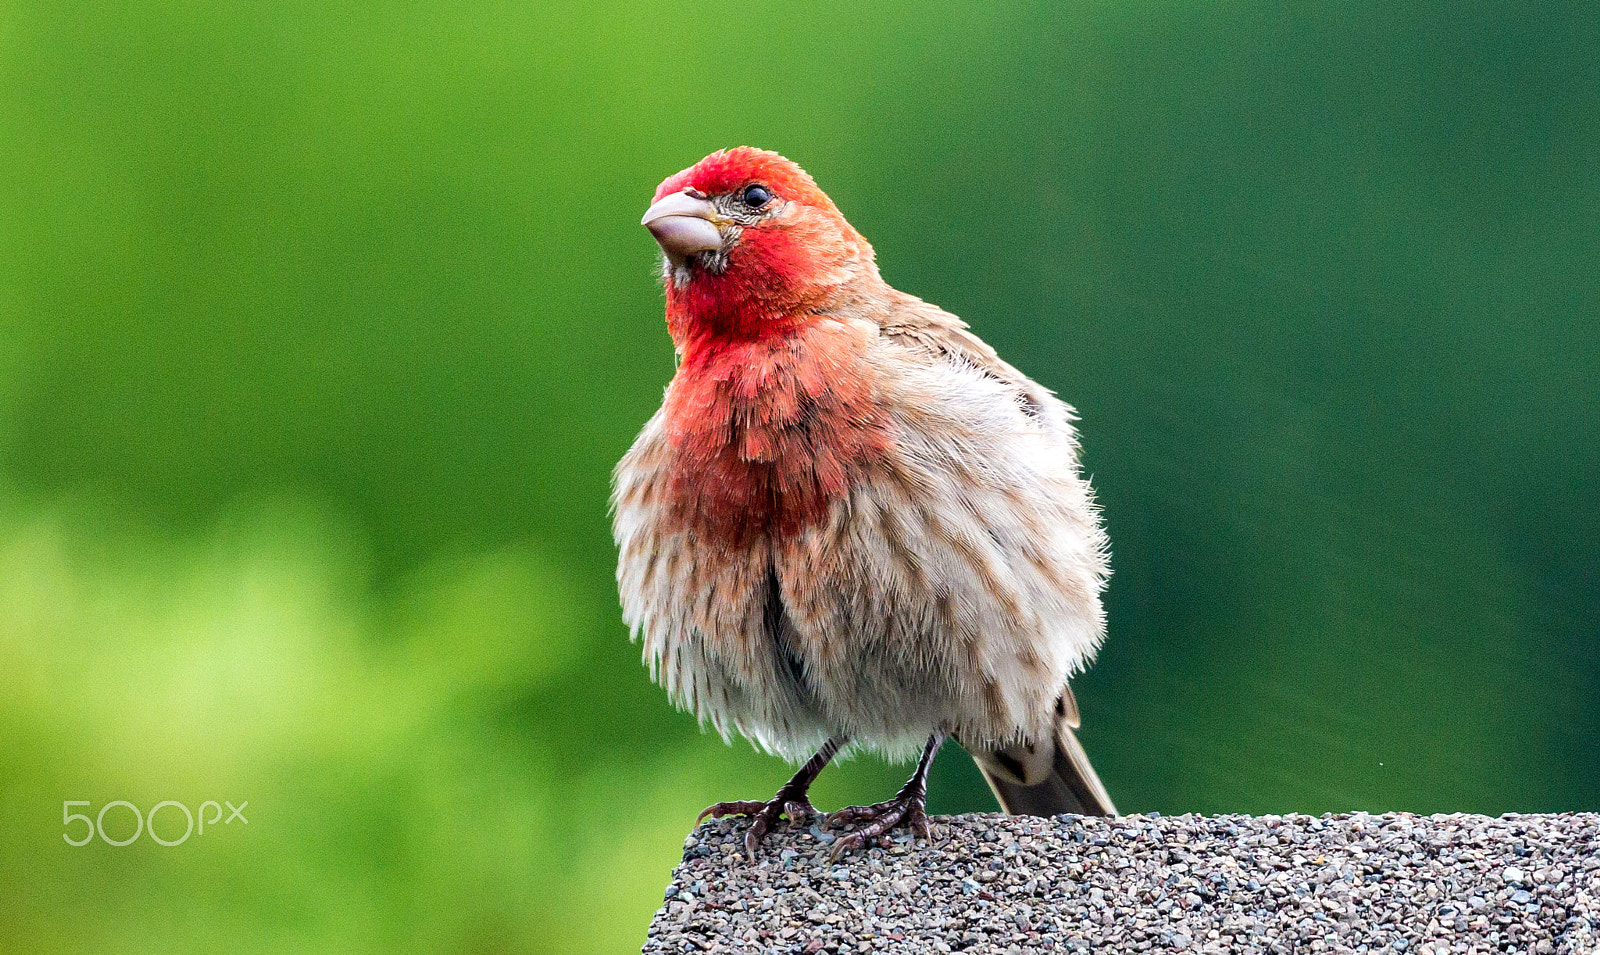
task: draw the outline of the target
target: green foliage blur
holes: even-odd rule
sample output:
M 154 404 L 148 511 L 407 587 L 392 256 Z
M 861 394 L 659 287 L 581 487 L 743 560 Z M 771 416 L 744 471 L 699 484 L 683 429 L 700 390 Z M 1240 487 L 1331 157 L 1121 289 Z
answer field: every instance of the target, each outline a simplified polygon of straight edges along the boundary
M 1085 742 L 1123 811 L 1560 810 L 1600 808 L 1600 21 L 1584 3 L 1199 3 L 546 5 L 498 0 L 19 3 L 0 8 L 0 952 L 312 952 L 599 953 L 635 949 L 697 810 L 716 799 L 767 796 L 790 771 L 778 761 L 703 734 L 650 684 L 618 618 L 606 504 L 609 470 L 655 407 L 673 368 L 651 238 L 636 224 L 657 182 L 715 148 L 750 142 L 804 163 L 876 248 L 887 279 L 965 317 L 1008 358 L 1074 402 L 1115 548 L 1108 645 L 1080 685 Z M 63 800 L 248 804 L 246 818 L 176 845 L 66 846 L 56 813 Z M 826 773 L 816 792 L 822 807 L 886 798 L 907 770 L 860 759 Z M 932 808 L 967 812 L 994 804 L 954 747 L 937 764 Z M 118 840 L 133 824 L 119 808 L 104 818 Z M 164 809 L 159 832 L 175 839 L 181 816 Z

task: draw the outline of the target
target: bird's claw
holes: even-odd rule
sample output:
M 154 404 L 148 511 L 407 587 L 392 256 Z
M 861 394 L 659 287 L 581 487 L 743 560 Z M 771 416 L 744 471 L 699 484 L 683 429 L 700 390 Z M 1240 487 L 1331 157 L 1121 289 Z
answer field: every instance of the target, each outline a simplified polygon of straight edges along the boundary
M 847 807 L 828 816 L 824 824 L 829 827 L 857 826 L 853 830 L 838 837 L 829 858 L 830 864 L 849 851 L 865 847 L 885 836 L 895 827 L 903 825 L 911 830 L 913 834 L 926 840 L 931 838 L 925 807 L 925 798 L 919 794 L 901 794 L 892 800 L 868 806 Z
M 737 801 L 717 803 L 704 810 L 697 819 L 697 823 L 709 815 L 716 818 L 732 815 L 741 815 L 753 817 L 750 829 L 746 833 L 744 841 L 747 857 L 751 864 L 755 864 L 757 851 L 766 834 L 776 825 L 781 817 L 787 817 L 793 824 L 803 824 L 819 813 L 804 795 L 797 795 L 781 792 L 768 802 L 750 801 Z
M 762 811 L 769 804 L 756 801 L 728 801 L 714 804 L 703 810 L 697 817 L 696 821 L 697 825 L 707 817 L 720 818 L 730 815 L 753 815 Z

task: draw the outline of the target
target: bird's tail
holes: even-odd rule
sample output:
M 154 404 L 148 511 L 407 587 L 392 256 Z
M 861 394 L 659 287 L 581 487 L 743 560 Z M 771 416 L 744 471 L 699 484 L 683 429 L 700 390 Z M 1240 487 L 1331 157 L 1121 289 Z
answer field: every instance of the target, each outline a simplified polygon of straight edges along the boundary
M 1117 815 L 1117 810 L 1073 731 L 1079 726 L 1078 710 L 1068 689 L 1056 707 L 1057 717 L 1053 745 L 1048 753 L 1041 745 L 1019 744 L 1005 749 L 973 752 L 974 759 L 993 791 L 1003 811 L 1013 815 L 1050 816 L 1065 813 L 1092 815 Z

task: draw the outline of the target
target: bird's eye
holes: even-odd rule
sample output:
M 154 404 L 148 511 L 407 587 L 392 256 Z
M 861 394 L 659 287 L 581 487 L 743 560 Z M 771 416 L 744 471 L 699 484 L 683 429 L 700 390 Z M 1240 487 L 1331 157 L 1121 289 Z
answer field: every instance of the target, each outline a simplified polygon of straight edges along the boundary
M 747 206 L 753 209 L 759 209 L 771 201 L 773 195 L 769 189 L 759 184 L 753 184 L 746 187 L 741 196 L 742 202 Z

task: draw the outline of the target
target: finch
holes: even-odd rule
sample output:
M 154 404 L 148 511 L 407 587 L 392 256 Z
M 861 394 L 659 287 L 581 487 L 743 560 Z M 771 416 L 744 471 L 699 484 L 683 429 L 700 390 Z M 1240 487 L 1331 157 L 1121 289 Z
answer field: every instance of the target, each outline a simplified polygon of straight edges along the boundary
M 771 800 L 718 803 L 700 815 L 751 815 L 744 846 L 753 861 L 763 837 L 784 817 L 797 824 L 815 815 L 806 791 L 832 757 L 856 748 L 899 760 L 921 752 L 913 776 L 891 801 L 835 812 L 825 823 L 842 828 L 833 856 L 874 843 L 900 825 L 927 839 L 927 771 L 944 740 L 953 738 L 973 757 L 1006 813 L 1116 814 L 1112 802 L 1074 734 L 1080 715 L 1067 681 L 1090 660 L 1105 636 L 1100 594 L 1108 574 L 1107 542 L 1090 486 L 1080 473 L 1073 409 L 1006 362 L 955 316 L 885 283 L 871 247 L 801 167 L 774 152 L 741 147 L 714 153 L 661 183 L 642 221 L 661 247 L 667 325 L 680 361 L 661 406 L 615 469 L 612 499 L 621 605 L 652 675 L 675 704 L 728 738 L 733 733 L 803 766 Z

